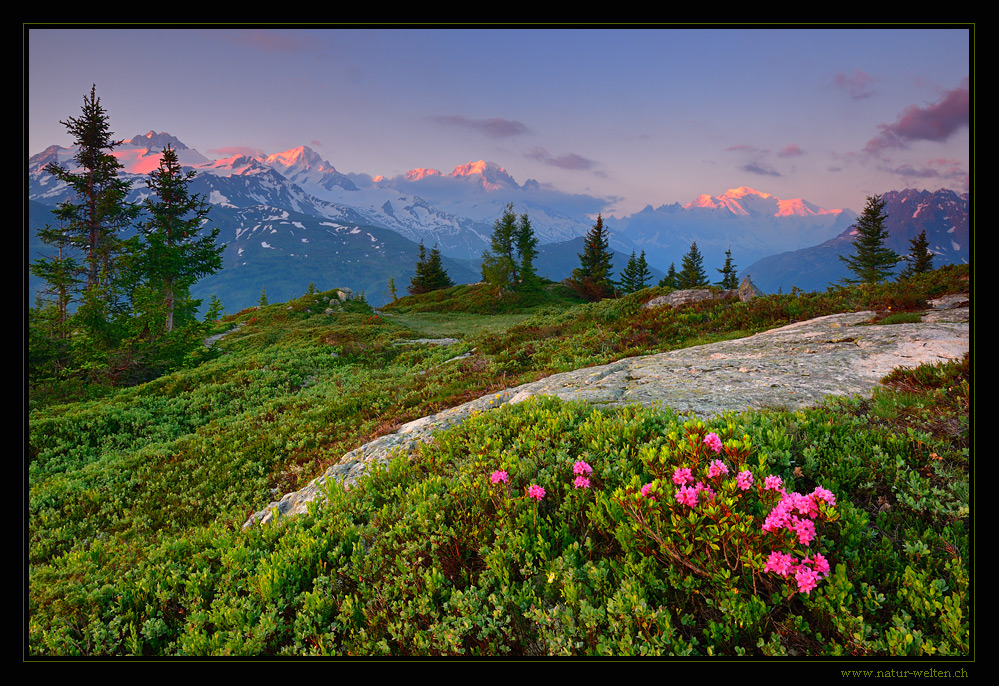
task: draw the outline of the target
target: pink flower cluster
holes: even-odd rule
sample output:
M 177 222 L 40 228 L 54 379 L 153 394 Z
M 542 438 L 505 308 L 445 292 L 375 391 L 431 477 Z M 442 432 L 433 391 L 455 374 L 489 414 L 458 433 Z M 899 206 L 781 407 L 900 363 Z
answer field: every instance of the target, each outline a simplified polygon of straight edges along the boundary
M 642 486 L 641 491 L 641 495 L 652 500 L 655 500 L 655 494 L 651 492 L 654 484 L 650 483 Z
M 829 575 L 830 571 L 830 566 L 827 560 L 820 554 L 816 554 L 810 557 L 805 557 L 799 564 L 791 554 L 772 551 L 763 570 L 775 573 L 783 577 L 794 576 L 799 591 L 807 594 L 816 587 L 817 583 L 820 579 Z
M 716 453 L 720 453 L 722 446 L 722 442 L 719 436 L 715 433 L 708 433 L 705 437 L 703 442 Z
M 681 468 L 677 467 L 674 471 L 672 479 L 675 484 L 682 487 L 694 480 L 690 468 Z
M 737 476 L 737 486 L 742 490 L 748 490 L 751 486 L 753 482 L 753 478 L 752 473 L 748 470 L 743 470 Z
M 574 480 L 574 487 L 578 489 L 582 488 L 586 489 L 590 487 L 590 480 L 586 477 L 582 475 L 578 475 Z
M 491 474 L 490 479 L 492 484 L 504 483 L 508 483 L 509 479 L 508 474 L 505 470 L 497 470 Z
M 532 484 L 527 490 L 528 497 L 532 498 L 540 502 L 545 496 L 546 492 L 544 488 L 536 484 Z
M 830 491 L 819 486 L 808 496 L 795 492 L 786 494 L 780 478 L 772 475 L 765 480 L 765 489 L 778 491 L 781 495 L 781 499 L 768 515 L 762 527 L 765 532 L 776 532 L 782 529 L 790 531 L 796 535 L 799 544 L 807 546 L 816 538 L 814 519 L 819 513 L 819 502 L 824 502 L 831 506 L 835 506 L 835 495 Z M 820 554 L 816 553 L 810 557 L 806 556 L 800 563 L 796 563 L 795 558 L 789 554 L 773 551 L 770 556 L 764 570 L 786 577 L 793 574 L 799 591 L 807 594 L 816 587 L 818 581 L 829 574 L 830 567 L 828 561 Z
M 720 460 L 716 460 L 711 461 L 708 471 L 708 476 L 712 478 L 728 473 L 728 467 Z
M 592 472 L 592 468 L 587 462 L 583 461 L 576 461 L 573 466 L 573 470 L 574 474 L 585 476 L 589 476 Z

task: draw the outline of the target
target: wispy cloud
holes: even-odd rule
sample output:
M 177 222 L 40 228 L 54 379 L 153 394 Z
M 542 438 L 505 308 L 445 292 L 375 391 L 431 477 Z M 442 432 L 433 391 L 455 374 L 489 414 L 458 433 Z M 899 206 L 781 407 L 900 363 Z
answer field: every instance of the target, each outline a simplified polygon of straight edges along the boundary
M 857 68 L 853 75 L 849 75 L 841 73 L 837 73 L 834 78 L 836 87 L 847 92 L 850 97 L 855 100 L 859 100 L 869 97 L 874 94 L 872 87 L 874 80 L 871 76 Z
M 947 182 L 967 185 L 969 175 L 960 161 L 939 158 L 926 161 L 920 165 L 916 165 L 908 163 L 889 168 L 882 165 L 883 170 L 907 179 L 916 180 L 936 179 Z
M 547 165 L 569 170 L 588 170 L 593 168 L 596 163 L 592 160 L 586 158 L 574 153 L 568 153 L 556 156 L 551 155 L 547 150 L 541 147 L 533 147 L 526 155 L 526 157 L 539 161 Z
M 805 154 L 804 150 L 798 145 L 794 143 L 790 143 L 784 147 L 784 148 L 777 152 L 777 157 L 785 158 L 801 156 Z
M 970 94 L 967 86 L 961 86 L 945 93 L 939 101 L 925 107 L 911 105 L 902 112 L 895 123 L 879 125 L 880 134 L 868 142 L 865 147 L 865 152 L 876 153 L 888 148 L 906 148 L 911 143 L 917 141 L 944 141 L 961 128 L 969 124 L 970 113 Z
M 473 119 L 458 115 L 444 115 L 431 117 L 432 120 L 443 125 L 465 128 L 481 133 L 492 138 L 502 138 L 527 133 L 529 130 L 526 125 L 518 121 L 501 118 Z
M 760 162 L 751 162 L 741 166 L 740 169 L 745 172 L 760 175 L 780 177 L 781 174 L 770 166 Z

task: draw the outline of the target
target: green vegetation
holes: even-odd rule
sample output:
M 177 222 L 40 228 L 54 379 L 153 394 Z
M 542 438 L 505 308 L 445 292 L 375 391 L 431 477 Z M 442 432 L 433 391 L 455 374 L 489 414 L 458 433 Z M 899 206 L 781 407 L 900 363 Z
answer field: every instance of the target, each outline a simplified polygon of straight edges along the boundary
M 970 652 L 969 363 L 940 365 L 893 373 L 871 397 L 839 400 L 805 411 L 732 414 L 705 422 L 654 409 L 595 410 L 584 405 L 543 399 L 485 413 L 439 435 L 410 459 L 401 456 L 348 490 L 332 484 L 325 506 L 277 524 L 240 529 L 247 516 L 281 494 L 303 486 L 347 451 L 405 422 L 541 375 L 753 332 L 837 311 L 907 312 L 925 307 L 926 299 L 968 289 L 968 267 L 946 267 L 902 282 L 753 299 L 705 301 L 680 310 L 641 308 L 663 288 L 596 303 L 581 303 L 562 285 L 527 295 L 489 293 L 489 286 L 459 286 L 400 299 L 378 315 L 361 299 L 341 302 L 334 291 L 309 293 L 289 302 L 253 308 L 221 319 L 229 334 L 187 367 L 133 388 L 107 389 L 86 401 L 56 385 L 31 388 L 28 444 L 27 649 L 30 656 L 379 655 L 737 655 L 962 656 Z M 828 488 L 837 498 L 812 546 L 829 560 L 831 574 L 805 595 L 780 576 L 760 569 L 774 542 L 759 533 L 773 494 L 715 482 L 716 505 L 694 511 L 670 500 L 673 468 L 688 465 L 700 474 L 715 457 L 762 484 L 767 475 L 779 476 L 789 492 Z M 405 325 L 406 317 L 440 317 L 453 308 L 479 324 L 448 348 L 392 345 L 424 334 Z M 590 465 L 589 488 L 575 487 L 576 462 Z M 703 439 L 712 432 L 722 439 L 721 453 L 708 453 Z M 518 323 L 488 328 L 493 311 Z M 541 501 L 525 496 L 531 484 L 546 489 Z
M 495 221 L 490 241 L 490 248 L 483 253 L 482 262 L 482 277 L 484 281 L 499 290 L 510 292 L 529 292 L 537 289 L 539 282 L 532 262 L 537 256 L 538 241 L 526 213 L 522 214 L 518 222 L 511 203 L 500 218 Z

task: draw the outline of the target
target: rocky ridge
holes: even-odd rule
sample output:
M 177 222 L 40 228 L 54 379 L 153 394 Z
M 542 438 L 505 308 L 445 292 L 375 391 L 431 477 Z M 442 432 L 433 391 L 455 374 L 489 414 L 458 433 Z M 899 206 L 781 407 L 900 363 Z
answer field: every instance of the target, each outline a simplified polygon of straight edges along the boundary
M 493 394 L 408 423 L 397 430 L 349 452 L 303 489 L 286 495 L 250 517 L 243 528 L 304 512 L 311 501 L 322 497 L 328 479 L 350 485 L 378 463 L 384 463 L 397 451 L 409 451 L 430 440 L 433 433 L 459 423 L 474 414 L 543 395 L 607 406 L 632 404 L 667 406 L 679 412 L 705 417 L 731 411 L 768 408 L 796 409 L 816 404 L 829 395 L 867 394 L 894 368 L 960 359 L 969 352 L 969 299 L 967 294 L 936 299 L 918 324 L 867 325 L 876 314 L 870 311 L 824 316 L 743 338 L 633 358 L 554 375 Z

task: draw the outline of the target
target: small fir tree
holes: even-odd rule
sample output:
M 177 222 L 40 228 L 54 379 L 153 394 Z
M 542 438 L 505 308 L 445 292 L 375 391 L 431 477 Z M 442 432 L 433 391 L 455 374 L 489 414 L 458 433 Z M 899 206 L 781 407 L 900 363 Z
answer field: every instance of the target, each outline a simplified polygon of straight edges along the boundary
M 435 245 L 428 256 L 421 240 L 419 247 L 419 257 L 414 275 L 407 290 L 411 295 L 416 295 L 453 286 L 453 282 L 448 275 L 442 264 L 442 260 L 439 250 Z
M 269 305 L 265 287 L 262 288 L 258 304 L 259 307 L 263 307 Z
M 878 283 L 884 281 L 893 274 L 900 257 L 884 244 L 890 234 L 885 224 L 888 215 L 883 213 L 885 202 L 879 195 L 868 196 L 866 206 L 853 228 L 857 231 L 853 243 L 855 250 L 854 255 L 839 256 L 855 276 L 843 279 L 843 284 Z
M 682 268 L 677 277 L 678 289 L 689 289 L 702 288 L 708 285 L 707 275 L 703 267 L 703 258 L 699 250 L 695 241 L 691 245 L 690 249 L 686 255 L 682 258 Z
M 602 217 L 599 213 L 596 223 L 586 235 L 584 245 L 584 253 L 577 255 L 580 259 L 580 266 L 573 271 L 568 283 L 585 297 L 591 300 L 597 300 L 612 296 L 614 292 L 614 282 L 611 278 L 612 255 L 609 249 L 609 239 L 608 234 L 603 225 Z
M 678 275 L 675 267 L 675 263 L 671 263 L 669 268 L 663 278 L 656 284 L 660 287 L 669 288 L 675 290 L 678 288 Z
M 929 251 L 929 243 L 924 229 L 916 238 L 910 239 L 910 252 L 903 258 L 906 263 L 903 269 L 899 274 L 899 278 L 909 278 L 917 274 L 926 273 L 933 270 L 933 253 Z
M 725 251 L 726 258 L 722 269 L 716 269 L 722 275 L 722 279 L 716 284 L 725 289 L 732 290 L 738 288 L 738 284 L 736 266 L 732 260 L 731 249 Z
M 621 289 L 625 294 L 636 292 L 645 288 L 648 282 L 651 278 L 651 274 L 648 268 L 644 250 L 637 259 L 634 251 L 632 251 L 627 264 L 621 275 L 620 283 Z

